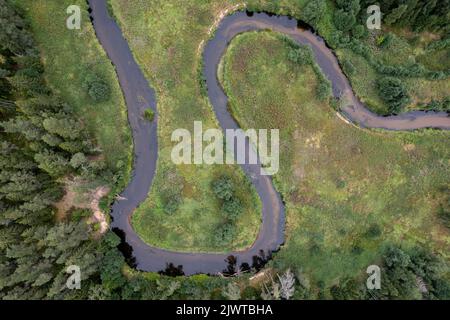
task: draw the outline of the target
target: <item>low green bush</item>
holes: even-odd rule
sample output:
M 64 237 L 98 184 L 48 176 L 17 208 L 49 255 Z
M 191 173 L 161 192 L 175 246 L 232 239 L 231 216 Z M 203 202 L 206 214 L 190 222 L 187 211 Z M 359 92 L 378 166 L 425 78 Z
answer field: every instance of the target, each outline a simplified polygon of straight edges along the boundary
M 82 86 L 87 92 L 90 97 L 96 102 L 100 102 L 109 100 L 111 94 L 109 85 L 105 81 L 95 74 L 90 73 L 85 76 Z
M 241 202 L 238 198 L 232 197 L 231 199 L 224 201 L 223 205 L 222 206 L 222 214 L 228 219 L 233 221 L 237 219 L 243 211 L 243 207 Z
M 232 198 L 233 194 L 233 185 L 232 180 L 228 177 L 225 177 L 225 176 L 218 179 L 213 182 L 213 190 L 216 195 L 219 199 L 225 200 L 229 200 Z
M 377 81 L 377 86 L 381 99 L 383 99 L 388 106 L 390 113 L 395 114 L 401 112 L 403 108 L 410 102 L 410 98 L 406 89 L 401 80 L 391 77 L 383 77 Z
M 91 217 L 92 213 L 89 209 L 75 208 L 74 208 L 69 211 L 69 214 L 71 221 L 76 222 L 78 222 L 85 218 Z
M 378 224 L 372 224 L 368 229 L 365 235 L 367 238 L 371 239 L 379 237 L 382 234 L 382 230 Z
M 291 48 L 288 54 L 288 59 L 291 61 L 300 65 L 304 65 L 312 63 L 312 53 L 310 48 L 306 46 L 299 46 L 295 48 Z

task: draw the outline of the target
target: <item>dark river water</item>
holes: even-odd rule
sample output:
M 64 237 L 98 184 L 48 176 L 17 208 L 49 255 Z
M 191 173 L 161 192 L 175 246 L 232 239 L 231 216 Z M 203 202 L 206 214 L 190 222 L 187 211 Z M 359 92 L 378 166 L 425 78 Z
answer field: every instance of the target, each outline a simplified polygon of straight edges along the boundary
M 274 252 L 278 250 L 284 241 L 285 211 L 280 196 L 273 186 L 271 178 L 260 174 L 260 165 L 240 165 L 253 184 L 262 202 L 262 222 L 257 238 L 251 247 L 244 251 L 221 254 L 176 252 L 153 247 L 143 242 L 131 227 L 130 219 L 134 211 L 147 197 L 154 177 L 158 155 L 157 114 L 152 124 L 143 118 L 144 109 L 151 107 L 156 113 L 156 100 L 154 90 L 148 83 L 132 54 L 128 44 L 116 22 L 109 16 L 105 0 L 89 0 L 94 28 L 98 39 L 115 67 L 128 109 L 128 120 L 132 130 L 134 149 L 134 161 L 132 177 L 127 187 L 121 194 L 122 200 L 116 200 L 111 211 L 113 229 L 122 239 L 121 249 L 130 264 L 140 270 L 147 271 L 164 272 L 171 275 L 205 273 L 211 274 L 235 272 L 236 268 L 261 268 Z M 229 43 L 237 34 L 248 31 L 270 29 L 286 34 L 299 43 L 311 46 L 317 62 L 325 75 L 332 82 L 334 96 L 346 95 L 350 100 L 350 104 L 342 110 L 346 118 L 363 127 L 397 130 L 410 130 L 427 127 L 450 129 L 450 119 L 446 113 L 424 112 L 412 112 L 396 116 L 380 117 L 371 112 L 355 97 L 348 81 L 339 66 L 337 59 L 321 38 L 310 31 L 298 27 L 300 23 L 293 19 L 261 13 L 248 15 L 244 12 L 237 12 L 223 19 L 212 39 L 208 41 L 204 49 L 204 68 L 209 98 L 222 129 L 235 129 L 239 128 L 227 109 L 227 98 L 217 79 L 217 67 Z

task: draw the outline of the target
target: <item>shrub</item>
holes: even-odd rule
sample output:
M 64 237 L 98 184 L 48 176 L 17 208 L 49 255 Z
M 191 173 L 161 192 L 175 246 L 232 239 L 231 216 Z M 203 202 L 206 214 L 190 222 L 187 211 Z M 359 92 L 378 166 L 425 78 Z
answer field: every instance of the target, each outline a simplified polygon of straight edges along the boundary
M 356 19 L 353 13 L 354 12 L 348 12 L 341 9 L 340 9 L 335 12 L 334 19 L 334 23 L 337 29 L 338 29 L 345 32 L 350 31 L 355 24 L 356 23 Z
M 213 182 L 213 190 L 216 195 L 219 199 L 225 200 L 229 200 L 232 198 L 233 194 L 233 185 L 232 180 L 228 177 L 224 176 Z
M 363 299 L 363 290 L 361 284 L 357 280 L 349 278 L 345 278 L 341 280 L 340 279 L 339 284 L 333 285 L 330 289 L 330 293 L 334 300 L 346 300 L 359 299 Z
M 242 294 L 242 299 L 245 300 L 254 300 L 260 297 L 260 291 L 254 287 L 250 286 L 246 286 L 243 291 Z
M 438 216 L 447 227 L 450 228 L 450 196 L 449 196 L 441 203 L 440 204 L 438 210 Z
M 293 62 L 300 65 L 303 65 L 312 63 L 312 55 L 311 50 L 309 47 L 305 46 L 300 46 L 296 48 L 291 48 L 288 53 L 288 59 Z
M 218 227 L 214 235 L 214 242 L 218 245 L 228 244 L 231 243 L 234 237 L 236 232 L 236 228 L 234 224 L 232 223 L 224 223 Z
M 382 231 L 379 225 L 375 224 L 371 224 L 366 233 L 366 237 L 369 238 L 374 238 L 379 237 L 382 233 Z
M 354 244 L 351 248 L 351 253 L 355 255 L 359 255 L 363 252 L 363 248 L 361 248 L 359 244 Z
M 351 75 L 355 74 L 356 70 L 356 69 L 352 63 L 349 59 L 345 59 L 342 64 L 342 66 L 344 71 L 347 75 Z
M 355 25 L 352 30 L 352 36 L 359 39 L 365 37 L 367 34 L 367 29 L 362 25 Z
M 92 212 L 88 209 L 78 208 L 74 208 L 69 211 L 71 221 L 75 222 L 79 222 L 80 221 L 84 218 L 90 217 L 92 214 Z
M 380 38 L 379 45 L 382 48 L 389 48 L 394 40 L 394 38 L 393 34 L 389 33 L 385 36 Z
M 316 93 L 317 99 L 323 101 L 327 98 L 328 98 L 331 92 L 331 86 L 328 80 L 321 80 L 318 84 L 316 89 Z
M 144 111 L 144 116 L 148 121 L 152 122 L 154 120 L 155 112 L 151 109 L 149 108 Z
M 377 80 L 377 86 L 380 96 L 384 102 L 388 105 L 390 113 L 399 113 L 405 105 L 406 106 L 410 102 L 410 98 L 408 94 L 406 89 L 403 84 L 398 78 L 389 77 L 385 77 Z
M 429 44 L 426 49 L 429 51 L 437 50 L 441 50 L 450 47 L 450 37 L 443 39 L 434 41 Z
M 321 251 L 321 247 L 315 240 L 311 240 L 309 244 L 308 245 L 309 254 L 313 256 L 316 255 L 318 255 Z
M 88 74 L 85 78 L 82 85 L 92 99 L 97 102 L 107 101 L 110 97 L 110 89 L 107 83 L 95 74 Z
M 337 0 L 336 3 L 338 8 L 350 12 L 357 15 L 361 8 L 359 1 L 360 0 Z
M 87 161 L 87 160 L 84 154 L 80 152 L 73 155 L 70 161 L 70 165 L 74 168 L 76 169 L 84 165 Z
M 243 209 L 242 205 L 239 199 L 233 197 L 223 203 L 222 208 L 222 214 L 227 218 L 231 220 L 236 220 L 241 213 L 242 213 Z
M 441 101 L 435 100 L 433 100 L 424 107 L 425 110 L 440 111 L 450 111 L 450 97 L 448 97 Z
M 162 178 L 163 184 L 158 185 L 158 189 L 160 190 L 159 202 L 160 204 L 159 208 L 163 210 L 167 214 L 171 215 L 176 212 L 183 201 L 183 197 L 184 179 L 179 175 L 177 171 L 167 167 L 161 168 L 162 174 Z
M 341 31 L 333 29 L 328 40 L 328 44 L 331 48 L 335 49 L 344 46 L 346 42 L 344 39 L 344 35 Z
M 181 195 L 177 194 L 174 194 L 170 192 L 167 192 L 162 195 L 163 208 L 164 212 L 168 214 L 172 214 L 176 212 L 178 208 L 182 201 Z

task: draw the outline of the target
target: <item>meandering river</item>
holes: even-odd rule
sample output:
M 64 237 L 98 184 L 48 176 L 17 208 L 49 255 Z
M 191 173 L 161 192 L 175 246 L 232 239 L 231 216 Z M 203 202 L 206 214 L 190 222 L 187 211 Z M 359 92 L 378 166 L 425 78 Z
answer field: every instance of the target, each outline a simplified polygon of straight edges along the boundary
M 270 177 L 260 174 L 260 165 L 241 165 L 244 171 L 253 184 L 262 202 L 262 223 L 257 238 L 251 247 L 244 251 L 232 252 L 226 254 L 192 253 L 175 252 L 154 247 L 144 243 L 131 227 L 130 219 L 135 209 L 147 198 L 155 173 L 158 154 L 157 115 L 152 123 L 144 119 L 143 114 L 145 109 L 149 107 L 157 111 L 155 94 L 135 60 L 127 42 L 115 21 L 109 16 L 106 0 L 88 0 L 93 24 L 98 39 L 115 67 L 128 109 L 128 118 L 133 137 L 134 151 L 133 173 L 129 184 L 112 206 L 112 227 L 122 238 L 121 248 L 128 258 L 139 270 L 148 271 L 191 274 L 200 273 L 216 274 L 220 272 L 233 272 L 237 266 L 245 268 L 252 266 L 261 267 L 274 251 L 278 250 L 284 241 L 285 212 L 281 197 L 275 189 Z M 217 79 L 217 69 L 221 58 L 225 52 L 230 41 L 239 33 L 256 30 L 269 29 L 286 34 L 299 43 L 311 46 L 318 64 L 325 75 L 332 83 L 333 93 L 336 97 L 344 95 L 351 102 L 341 111 L 346 118 L 362 127 L 395 130 L 410 130 L 428 127 L 444 129 L 450 129 L 450 119 L 446 113 L 416 111 L 395 116 L 381 117 L 368 110 L 354 94 L 348 80 L 343 73 L 334 54 L 320 37 L 307 30 L 299 28 L 296 20 L 282 16 L 271 16 L 264 13 L 256 13 L 250 16 L 243 12 L 236 12 L 222 20 L 212 39 L 207 42 L 203 52 L 204 68 L 209 99 L 222 129 L 235 129 L 240 128 L 227 110 L 227 97 Z

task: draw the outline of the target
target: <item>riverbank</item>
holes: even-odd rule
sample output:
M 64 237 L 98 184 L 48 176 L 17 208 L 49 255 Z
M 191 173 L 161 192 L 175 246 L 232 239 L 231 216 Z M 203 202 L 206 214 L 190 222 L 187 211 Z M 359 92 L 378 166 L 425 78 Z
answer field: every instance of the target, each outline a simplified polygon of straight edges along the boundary
M 224 128 L 232 127 L 236 125 L 230 115 L 226 112 L 226 97 L 217 83 L 216 74 L 218 64 L 222 54 L 225 50 L 228 40 L 232 39 L 237 33 L 256 29 L 267 28 L 272 22 L 278 31 L 283 31 L 297 40 L 314 44 L 316 49 L 314 52 L 319 64 L 324 72 L 332 82 L 336 93 L 341 85 L 345 87 L 347 85 L 340 69 L 335 67 L 337 63 L 331 52 L 324 49 L 324 44 L 320 42 L 320 39 L 310 33 L 297 29 L 297 25 L 295 21 L 286 18 L 270 17 L 262 14 L 251 17 L 247 17 L 244 13 L 238 13 L 224 19 L 215 34 L 213 39 L 208 42 L 205 48 L 204 61 L 206 84 L 208 88 L 208 93 L 221 126 Z M 200 254 L 184 254 L 157 249 L 146 246 L 142 247 L 142 241 L 136 236 L 131 227 L 124 222 L 124 229 L 128 242 L 134 249 L 134 254 L 138 259 L 138 266 L 144 270 L 154 270 L 168 261 L 173 262 L 175 266 L 182 265 L 184 271 L 188 274 L 199 272 L 206 272 L 215 273 L 220 268 L 224 268 L 226 256 L 222 255 Z M 279 244 L 279 236 L 282 232 L 283 223 L 279 223 L 280 215 L 275 215 L 271 211 L 269 215 L 264 213 L 264 209 L 269 206 L 263 201 L 273 201 L 273 195 L 269 195 L 260 197 L 263 202 L 263 220 L 269 218 L 276 222 L 267 224 L 263 223 L 262 234 L 267 238 L 261 237 L 257 238 L 266 241 L 269 239 L 276 239 L 273 241 L 263 242 L 269 244 L 268 248 L 277 248 Z M 262 243 L 257 241 L 250 251 L 236 253 L 232 252 L 238 259 L 238 263 L 245 261 L 252 260 L 254 256 L 259 255 L 259 249 Z M 141 40 L 128 36 L 133 46 L 137 57 L 142 56 L 144 47 Z M 355 137 L 358 139 L 372 139 L 372 134 L 366 133 L 362 137 L 354 132 L 346 131 L 350 142 L 354 141 Z M 161 82 L 167 75 L 161 74 L 160 71 L 150 77 L 161 85 L 167 85 L 167 83 Z M 164 59 L 168 52 L 164 50 L 152 59 Z M 181 55 L 195 53 L 195 43 L 192 43 L 193 50 L 183 51 Z M 405 121 L 405 119 L 396 118 L 398 119 L 391 118 L 386 122 L 399 121 Z M 264 232 L 264 226 L 272 226 L 271 232 Z M 365 162 L 369 160 L 362 156 L 362 159 L 356 158 L 353 160 Z M 158 49 L 149 47 L 145 52 L 152 55 L 152 50 Z M 277 256 L 277 261 L 282 263 L 283 259 L 279 261 L 279 257 L 287 250 L 283 250 Z M 344 134 L 338 127 L 334 135 Z M 178 65 L 174 60 L 170 60 L 172 66 Z M 189 63 L 190 59 L 183 59 L 183 63 Z M 385 154 L 381 154 L 377 157 L 382 160 Z M 167 102 L 164 97 L 161 100 L 163 104 Z M 440 120 L 444 119 L 441 115 L 436 115 Z M 290 258 L 299 255 L 291 253 Z M 155 258 L 151 261 L 145 257 L 152 257 Z M 424 123 L 415 123 L 420 127 Z M 371 148 L 370 143 L 364 148 Z M 342 152 L 349 152 L 344 147 Z M 354 210 L 349 203 L 349 210 Z M 361 121 L 368 120 L 362 116 Z M 325 112 L 324 115 L 326 118 L 329 113 Z M 144 64 L 146 70 L 149 66 Z M 345 269 L 347 266 L 339 265 Z M 232 23 L 237 23 L 234 28 Z M 362 172 L 367 172 L 365 167 Z M 436 116 L 432 114 L 428 114 L 428 116 Z M 313 140 L 317 143 L 317 137 Z M 392 163 L 395 163 L 395 159 L 392 159 Z M 261 195 L 261 189 L 257 192 Z M 326 68 L 327 63 L 331 66 Z M 378 145 L 374 140 L 374 145 Z M 333 150 L 334 150 L 339 146 L 335 146 Z M 419 115 L 418 119 L 423 117 Z M 172 28 L 169 32 L 173 32 Z M 396 148 L 392 146 L 393 150 Z M 341 125 L 343 124 L 338 120 Z M 130 30 L 124 32 L 130 32 Z

